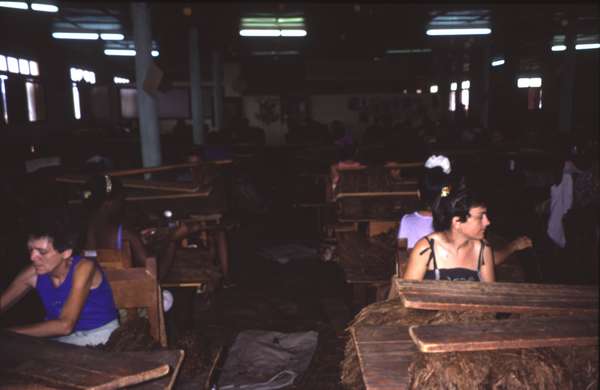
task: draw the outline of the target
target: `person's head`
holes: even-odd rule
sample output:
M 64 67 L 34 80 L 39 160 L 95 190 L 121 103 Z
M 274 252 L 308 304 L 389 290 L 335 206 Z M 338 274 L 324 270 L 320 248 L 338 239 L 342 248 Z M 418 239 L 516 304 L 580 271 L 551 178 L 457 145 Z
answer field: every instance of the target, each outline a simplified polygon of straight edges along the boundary
M 418 194 L 422 209 L 427 209 L 431 208 L 434 201 L 441 192 L 444 187 L 450 185 L 450 175 L 445 173 L 441 167 L 437 166 L 432 168 L 424 168 L 424 169 L 418 180 Z
M 433 154 L 425 162 L 423 171 L 419 177 L 418 184 L 419 197 L 422 209 L 427 209 L 431 208 L 434 201 L 445 186 L 449 186 L 451 181 L 451 165 L 450 161 L 446 156 Z
M 119 211 L 124 201 L 124 194 L 122 182 L 116 177 L 104 174 L 96 174 L 89 179 L 85 184 L 82 192 L 84 204 L 91 210 L 95 210 L 104 207 L 114 212 Z
M 78 226 L 70 216 L 67 209 L 64 208 L 40 209 L 30 221 L 28 240 L 27 244 L 29 251 L 31 260 L 38 275 L 45 274 L 53 271 L 63 261 L 71 257 L 73 253 L 77 251 L 78 243 Z
M 434 230 L 439 232 L 443 231 L 460 233 L 471 239 L 484 239 L 485 231 L 490 222 L 487 216 L 487 208 L 485 202 L 476 194 L 470 190 L 462 182 L 455 190 L 450 186 L 443 187 L 439 196 L 435 199 L 432 209 Z

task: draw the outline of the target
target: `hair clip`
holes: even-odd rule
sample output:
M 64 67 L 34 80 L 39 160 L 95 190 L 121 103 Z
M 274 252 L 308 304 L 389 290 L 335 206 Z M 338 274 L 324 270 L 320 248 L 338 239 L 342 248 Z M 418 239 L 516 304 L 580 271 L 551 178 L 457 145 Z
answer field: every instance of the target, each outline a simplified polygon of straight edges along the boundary
M 450 186 L 445 186 L 441 189 L 441 193 L 440 195 L 443 199 L 443 197 L 447 197 L 450 193 Z
M 108 175 L 104 175 L 106 188 L 105 189 L 107 194 L 109 194 L 112 190 L 112 182 L 109 176 Z

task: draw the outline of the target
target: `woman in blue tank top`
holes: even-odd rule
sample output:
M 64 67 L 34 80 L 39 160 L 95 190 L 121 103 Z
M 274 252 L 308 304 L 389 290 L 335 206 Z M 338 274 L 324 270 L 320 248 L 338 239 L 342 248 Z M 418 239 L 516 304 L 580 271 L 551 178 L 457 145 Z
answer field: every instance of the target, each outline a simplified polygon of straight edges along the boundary
M 445 186 L 434 202 L 432 209 L 434 232 L 416 242 L 410 255 L 404 277 L 405 279 L 420 280 L 424 279 L 439 280 L 455 280 L 495 282 L 493 251 L 486 243 L 484 237 L 486 229 L 490 224 L 485 203 L 479 199 L 461 183 L 458 189 L 452 190 L 450 186 Z
M 40 219 L 30 234 L 28 242 L 31 264 L 18 275 L 0 297 L 0 312 L 6 310 L 25 295 L 27 291 L 35 288 L 42 301 L 46 313 L 44 321 L 32 324 L 16 326 L 8 329 L 15 332 L 40 337 L 53 337 L 60 341 L 80 345 L 95 345 L 105 343 L 114 329 L 118 327 L 117 313 L 110 286 L 100 267 L 92 260 L 73 255 L 77 236 L 72 232 L 73 226 L 69 220 L 66 210 L 43 210 L 38 215 Z

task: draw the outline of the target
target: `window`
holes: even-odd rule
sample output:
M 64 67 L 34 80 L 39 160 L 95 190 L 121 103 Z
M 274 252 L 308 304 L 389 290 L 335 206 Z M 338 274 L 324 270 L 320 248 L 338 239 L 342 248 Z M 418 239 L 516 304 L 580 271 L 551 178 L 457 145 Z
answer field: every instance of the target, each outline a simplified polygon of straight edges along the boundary
M 2 118 L 4 123 L 8 125 L 8 110 L 6 94 L 6 90 L 5 81 L 8 77 L 5 75 L 0 75 L 0 92 L 2 100 Z
M 27 80 L 25 84 L 27 100 L 28 116 L 29 121 L 33 122 L 45 119 L 45 108 L 44 103 L 42 85 L 32 80 Z
M 542 109 L 542 77 L 521 77 L 517 79 L 517 88 L 527 88 L 528 104 L 528 110 Z
M 8 102 L 9 98 L 8 96 L 10 90 L 11 99 L 16 98 L 17 100 L 26 99 L 27 106 L 28 120 L 32 122 L 45 119 L 45 108 L 41 84 L 37 81 L 36 77 L 39 76 L 39 68 L 37 62 L 27 59 L 8 56 L 0 54 L 0 98 L 2 123 L 9 124 Z M 11 89 L 11 85 L 7 88 L 8 75 L 1 72 L 15 73 L 15 77 L 11 75 L 11 82 L 15 81 L 18 88 L 22 79 L 24 83 L 25 94 Z M 23 106 L 19 104 L 13 106 L 10 107 Z M 13 98 L 13 92 L 17 92 Z
M 87 70 L 71 67 L 69 71 L 70 71 L 70 77 L 72 81 L 73 107 L 74 118 L 78 120 L 82 118 L 81 111 L 81 102 L 78 84 L 80 82 L 84 83 L 95 84 L 96 80 L 94 72 Z
M 456 108 L 456 97 L 457 83 L 455 82 L 451 82 L 450 86 L 449 103 L 449 111 L 455 112 Z
M 469 107 L 469 95 L 470 81 L 466 80 L 461 82 L 461 102 L 464 106 L 465 107 L 465 111 L 468 111 Z

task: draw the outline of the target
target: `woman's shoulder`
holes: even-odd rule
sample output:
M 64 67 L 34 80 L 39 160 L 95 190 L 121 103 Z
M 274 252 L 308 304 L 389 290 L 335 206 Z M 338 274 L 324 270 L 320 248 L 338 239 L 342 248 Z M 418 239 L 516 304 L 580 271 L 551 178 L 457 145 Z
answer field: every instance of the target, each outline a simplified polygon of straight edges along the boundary
M 434 233 L 431 234 L 423 237 L 416 242 L 413 248 L 413 251 L 419 254 L 423 251 L 431 247 L 433 243 L 432 240 Z

